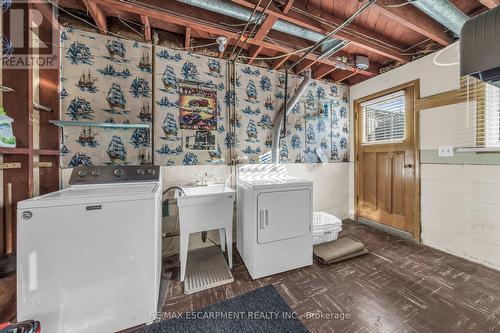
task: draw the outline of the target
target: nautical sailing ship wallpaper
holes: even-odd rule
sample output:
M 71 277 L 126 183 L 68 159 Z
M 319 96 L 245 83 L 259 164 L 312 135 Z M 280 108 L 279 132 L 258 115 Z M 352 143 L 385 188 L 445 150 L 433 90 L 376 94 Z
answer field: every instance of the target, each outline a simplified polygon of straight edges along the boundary
M 102 35 L 70 28 L 62 28 L 61 33 L 61 69 L 60 93 L 61 103 L 61 120 L 100 123 L 130 124 L 151 123 L 153 118 L 152 102 L 152 45 Z M 65 143 L 65 154 L 61 154 L 61 167 L 70 167 L 90 163 L 97 165 L 110 163 L 119 164 L 139 164 L 145 160 L 144 156 L 152 156 L 150 131 L 137 131 L 133 128 L 128 129 L 70 126 L 64 126 L 64 136 L 68 138 Z M 116 149 L 112 152 L 107 148 L 110 141 Z M 119 145 L 123 146 L 125 154 L 117 153 Z
M 65 127 L 65 151 L 61 153 L 61 166 L 66 167 L 85 163 L 100 164 L 139 164 L 152 159 L 156 165 L 187 165 L 229 163 L 230 148 L 237 159 L 259 164 L 260 156 L 270 151 L 275 118 L 284 103 L 284 73 L 244 64 L 236 64 L 236 76 L 238 80 L 233 92 L 229 93 L 226 80 L 226 64 L 224 60 L 158 46 L 152 49 L 151 45 L 65 28 L 61 51 L 62 58 L 60 95 L 62 120 L 123 124 L 150 123 L 155 131 L 138 131 L 132 129 Z M 350 115 L 348 90 L 346 86 L 316 80 L 312 80 L 306 92 L 287 118 L 285 136 L 280 147 L 282 160 L 286 163 L 304 163 L 306 154 L 314 154 L 319 147 L 332 162 L 342 162 L 349 153 Z M 194 135 L 198 126 L 185 126 L 180 110 L 179 88 L 185 82 L 215 90 L 217 105 L 214 119 L 208 128 L 216 140 L 209 146 L 215 150 L 194 150 L 185 148 L 183 138 Z M 288 78 L 289 93 L 290 97 L 303 79 L 299 76 L 290 74 Z M 236 100 L 235 112 L 230 120 L 227 104 Z M 155 133 L 153 138 L 146 138 L 151 133 Z M 123 147 L 125 154 L 117 153 Z M 204 108 L 200 103 L 196 108 Z M 249 159 L 239 159 L 245 155 Z

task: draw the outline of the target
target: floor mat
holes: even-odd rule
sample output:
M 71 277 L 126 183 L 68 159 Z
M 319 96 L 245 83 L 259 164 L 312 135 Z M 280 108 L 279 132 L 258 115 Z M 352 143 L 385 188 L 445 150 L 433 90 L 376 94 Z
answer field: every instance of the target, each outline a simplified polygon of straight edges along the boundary
M 269 285 L 211 306 L 191 312 L 187 312 L 180 317 L 175 319 L 161 321 L 145 327 L 138 332 L 153 333 L 184 332 L 200 333 L 211 332 L 261 332 L 290 333 L 309 332 L 298 318 L 297 316 L 272 285 Z

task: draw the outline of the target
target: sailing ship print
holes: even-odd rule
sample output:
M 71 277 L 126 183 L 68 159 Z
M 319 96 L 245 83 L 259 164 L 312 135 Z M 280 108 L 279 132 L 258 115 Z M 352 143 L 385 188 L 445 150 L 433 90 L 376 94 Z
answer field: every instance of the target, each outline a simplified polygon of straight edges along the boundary
M 150 97 L 151 91 L 151 89 L 149 83 L 146 79 L 142 78 L 134 78 L 129 90 L 133 95 L 135 97 Z
M 221 77 L 221 67 L 220 62 L 219 60 L 210 58 L 207 63 L 207 64 L 209 71 L 209 75 L 217 77 Z
M 265 108 L 271 111 L 275 110 L 274 109 L 274 104 L 272 100 L 272 98 L 273 97 L 269 96 L 266 98 L 265 105 L 264 103 Z
M 295 130 L 301 132 L 303 129 L 303 125 L 301 120 L 299 119 L 297 119 L 294 125 Z
M 142 148 L 139 151 L 139 164 L 142 165 L 153 165 L 152 162 L 151 150 L 150 149 L 146 149 Z
M 107 44 L 106 45 L 106 49 L 108 50 L 109 56 L 111 60 L 118 61 L 123 61 L 125 58 L 126 49 L 122 41 L 118 40 L 108 40 Z
M 165 90 L 165 91 L 169 92 L 169 91 L 177 89 L 177 80 L 174 72 L 172 66 L 167 65 L 164 71 L 161 79 L 163 83 Z
M 246 90 L 247 100 L 249 102 L 255 102 L 257 98 L 257 92 L 254 81 L 253 80 L 249 80 Z
M 246 130 L 247 137 L 247 141 L 254 142 L 258 141 L 258 134 L 256 125 L 253 119 L 250 119 Z
M 241 120 L 242 118 L 240 114 L 233 114 L 230 119 L 230 124 L 235 127 L 238 128 L 242 127 L 241 126 Z
M 241 70 L 244 74 L 253 75 L 257 76 L 260 75 L 260 71 L 257 67 L 254 71 L 249 65 Z
M 294 134 L 291 139 L 291 143 L 292 149 L 297 150 L 295 149 L 300 149 L 302 146 L 302 144 L 300 136 L 296 134 Z
M 146 147 L 150 146 L 150 133 L 149 129 L 145 128 L 136 128 L 133 132 L 130 142 L 132 143 L 135 148 L 142 147 Z
M 110 123 L 111 124 L 115 123 L 115 121 L 113 117 L 107 117 L 104 122 L 106 123 Z
M 143 51 L 143 53 L 140 59 L 139 64 L 138 66 L 141 71 L 150 72 L 152 71 L 152 64 L 151 60 L 150 53 L 149 51 Z
M 90 127 L 86 128 L 87 127 L 82 127 L 79 137 L 77 141 L 80 145 L 84 146 L 88 146 L 93 148 L 97 146 L 98 144 L 96 137 L 99 133 L 95 131 Z
M 107 64 L 105 68 L 103 69 L 98 69 L 98 71 L 102 74 L 106 76 L 117 77 L 126 78 L 130 76 L 131 76 L 130 70 L 126 68 L 121 71 L 116 71 L 112 64 Z
M 198 165 L 199 163 L 199 161 L 197 155 L 191 152 L 188 152 L 184 157 L 182 163 L 184 165 Z
M 107 95 L 106 100 L 108 103 L 110 108 L 109 112 L 110 111 L 113 113 L 122 113 L 125 108 L 126 104 L 126 102 L 123 91 L 121 89 L 120 85 L 116 83 L 112 83 L 112 85 L 109 90 Z
M 264 142 L 265 147 L 269 148 L 272 147 L 272 135 L 273 134 L 269 133 L 266 138 L 265 143 Z
M 82 153 L 78 152 L 73 155 L 68 165 L 68 167 L 86 166 L 90 166 L 93 165 L 91 158 L 91 157 L 84 153 Z
M 224 140 L 224 146 L 228 149 L 234 148 L 239 146 L 239 140 L 236 134 L 236 133 L 231 132 L 227 132 L 225 137 Z
M 309 144 L 315 144 L 316 141 L 315 136 L 315 132 L 313 126 L 310 124 L 309 124 L 306 131 L 306 142 Z
M 323 87 L 321 86 L 320 85 L 317 89 L 316 94 L 317 98 L 320 99 L 324 99 L 325 97 L 325 91 Z
M 171 149 L 167 144 L 163 144 L 161 148 L 156 150 L 157 152 L 158 153 L 162 155 L 179 155 L 183 151 L 181 146 L 179 144 L 175 149 Z
M 325 149 L 327 149 L 328 145 L 327 146 L 327 142 L 325 138 L 322 138 L 320 145 L 320 148 Z
M 160 100 L 156 102 L 159 106 L 168 107 L 177 107 L 179 106 L 178 101 L 172 102 L 169 100 L 167 96 L 163 96 Z
M 245 114 L 252 115 L 257 115 L 261 113 L 260 109 L 258 108 L 253 109 L 249 106 L 247 106 L 241 111 Z
M 70 115 L 72 118 L 72 120 L 87 119 L 93 119 L 95 111 L 93 110 L 92 109 L 90 103 L 83 98 L 77 96 L 71 101 L 66 113 Z
M 217 145 L 217 149 L 213 151 L 208 151 L 208 153 L 210 157 L 210 162 L 214 163 L 215 162 L 223 162 L 222 157 L 222 153 L 219 145 Z
M 116 135 L 113 135 L 109 144 L 106 152 L 112 164 L 122 164 L 126 162 L 127 153 L 120 137 Z
M 182 67 L 181 72 L 185 80 L 196 81 L 198 80 L 199 73 L 195 64 L 189 61 L 186 61 Z
M 171 60 L 178 62 L 182 60 L 182 56 L 178 53 L 173 54 L 175 55 L 170 55 L 168 51 L 164 49 L 156 53 L 157 56 L 164 59 Z
M 250 156 L 252 155 L 256 155 L 261 153 L 261 148 L 259 147 L 255 147 L 257 148 L 253 149 L 249 146 L 247 145 L 245 149 L 241 151 L 245 154 Z
M 148 104 L 143 104 L 143 105 L 139 113 L 138 118 L 143 122 L 150 123 L 152 120 L 152 115 L 151 108 L 149 102 L 146 103 Z
M 271 81 L 269 77 L 267 76 L 263 76 L 260 81 L 259 84 L 260 87 L 262 91 L 271 91 L 272 87 Z
M 265 114 L 263 115 L 262 115 L 260 120 L 257 124 L 258 126 L 266 129 L 270 129 L 273 128 L 273 124 L 270 116 L 266 114 Z
M 163 123 L 162 128 L 164 132 L 167 139 L 173 139 L 173 138 L 177 139 L 178 135 L 178 126 L 174 116 L 172 113 L 167 113 Z
M 70 59 L 72 64 L 85 64 L 89 65 L 93 64 L 93 57 L 90 51 L 90 48 L 83 43 L 81 43 L 77 41 L 74 41 L 70 46 L 67 52 L 66 53 L 66 57 Z
M 86 75 L 83 71 L 78 81 L 77 86 L 82 90 L 86 90 L 90 92 L 95 92 L 96 90 L 95 83 L 97 80 L 97 78 L 91 75 L 90 71 L 89 69 Z

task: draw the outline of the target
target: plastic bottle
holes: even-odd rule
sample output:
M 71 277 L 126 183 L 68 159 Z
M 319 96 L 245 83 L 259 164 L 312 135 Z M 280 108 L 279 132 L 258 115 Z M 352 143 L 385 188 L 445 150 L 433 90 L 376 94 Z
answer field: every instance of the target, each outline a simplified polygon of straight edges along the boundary
M 8 116 L 7 116 L 3 107 L 0 107 L 0 147 L 16 148 L 16 139 L 14 135 L 13 136 L 12 124 L 14 120 Z

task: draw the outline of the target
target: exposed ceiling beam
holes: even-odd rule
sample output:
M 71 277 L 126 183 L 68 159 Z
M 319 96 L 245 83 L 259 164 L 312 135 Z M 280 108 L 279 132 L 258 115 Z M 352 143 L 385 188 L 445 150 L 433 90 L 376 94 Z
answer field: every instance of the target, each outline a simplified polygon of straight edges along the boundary
M 101 33 L 106 34 L 107 34 L 107 30 L 106 17 L 105 15 L 94 0 L 83 0 L 83 2 L 98 28 Z
M 335 67 L 328 66 L 324 65 L 318 65 L 314 67 L 313 66 L 312 73 L 314 78 L 316 79 L 320 79 L 329 74 L 335 70 Z
M 250 58 L 247 63 L 250 64 L 251 64 L 260 52 L 262 51 L 263 47 L 264 46 L 258 45 L 253 45 L 249 47 L 248 51 L 248 55 Z
M 491 9 L 492 8 L 494 8 L 500 5 L 500 0 L 480 0 L 481 3 L 485 6 Z
M 119 0 L 100 0 L 101 4 L 113 10 L 119 10 L 136 14 L 149 16 L 150 19 L 168 21 L 169 23 L 191 28 L 196 30 L 203 31 L 218 36 L 224 36 L 230 39 L 235 39 L 235 33 L 209 24 L 203 21 L 188 17 L 185 15 L 177 15 L 175 7 L 176 3 L 169 4 L 169 11 L 166 11 L 154 8 L 149 8 L 142 5 L 123 2 Z M 284 46 L 278 46 L 272 43 L 264 41 L 257 41 L 249 38 L 248 44 L 253 45 L 262 46 L 263 48 L 286 53 L 295 52 L 297 50 Z M 308 54 L 305 58 L 335 67 L 336 62 L 328 59 L 317 60 L 317 57 L 313 54 Z M 369 69 L 364 71 L 359 71 L 359 73 L 368 76 L 374 76 L 378 74 L 377 65 L 373 62 Z M 298 52 L 294 56 L 300 56 L 304 53 Z M 349 67 L 349 70 L 356 71 L 355 67 Z
M 149 21 L 149 17 L 144 15 L 141 15 L 141 21 L 144 26 L 144 37 L 147 42 L 151 42 L 152 41 L 151 26 Z
M 348 71 L 344 70 L 337 70 L 333 72 L 332 72 L 330 76 L 334 82 L 335 83 L 340 83 L 345 80 L 359 73 L 355 71 L 353 72 Z
M 311 59 L 305 59 L 295 66 L 295 68 L 296 74 L 300 74 L 315 63 L 316 63 L 316 61 Z
M 348 25 L 348 29 L 340 30 L 334 37 L 345 40 L 350 40 L 352 44 L 366 50 L 383 56 L 392 59 L 405 63 L 411 61 L 411 56 L 403 55 L 396 49 L 402 49 L 407 48 L 397 44 L 395 41 L 390 41 L 386 37 L 352 23 Z M 278 19 L 284 20 L 319 33 L 326 34 L 330 32 L 333 28 L 322 23 L 305 15 L 292 10 L 286 15 L 280 11 L 272 8 L 272 5 L 265 13 Z M 334 26 L 340 25 L 344 20 L 340 18 L 321 12 L 316 15 Z M 253 9 L 256 4 L 248 0 L 233 0 L 231 1 L 245 7 Z M 311 10 L 303 4 L 298 2 L 294 2 L 293 7 L 310 12 Z M 262 11 L 266 9 L 259 5 L 258 10 Z M 394 46 L 390 48 L 387 44 Z M 382 43 L 375 41 L 382 41 Z
M 271 29 L 272 27 L 278 19 L 278 17 L 276 16 L 268 15 L 265 19 L 263 23 L 262 23 L 254 37 L 254 39 L 260 41 L 264 40 L 264 39 Z M 283 9 L 283 13 L 286 14 L 289 10 L 294 2 L 294 0 L 288 0 L 287 4 L 285 5 Z M 249 55 L 251 58 L 248 63 L 250 64 L 253 62 L 254 58 L 258 56 L 258 55 L 262 49 L 261 47 L 260 49 L 256 49 L 255 53 Z
M 446 46 L 452 43 L 453 40 L 449 34 L 445 31 L 445 27 L 418 9 L 413 6 L 395 7 L 390 7 L 382 1 L 377 1 L 373 8 L 377 8 L 382 14 L 403 25 L 441 44 Z
M 190 27 L 186 27 L 185 30 L 185 41 L 184 46 L 186 49 L 190 47 L 191 32 L 191 28 Z
M 291 56 L 289 54 L 285 56 L 274 60 L 271 65 L 271 68 L 275 70 L 279 69 Z

